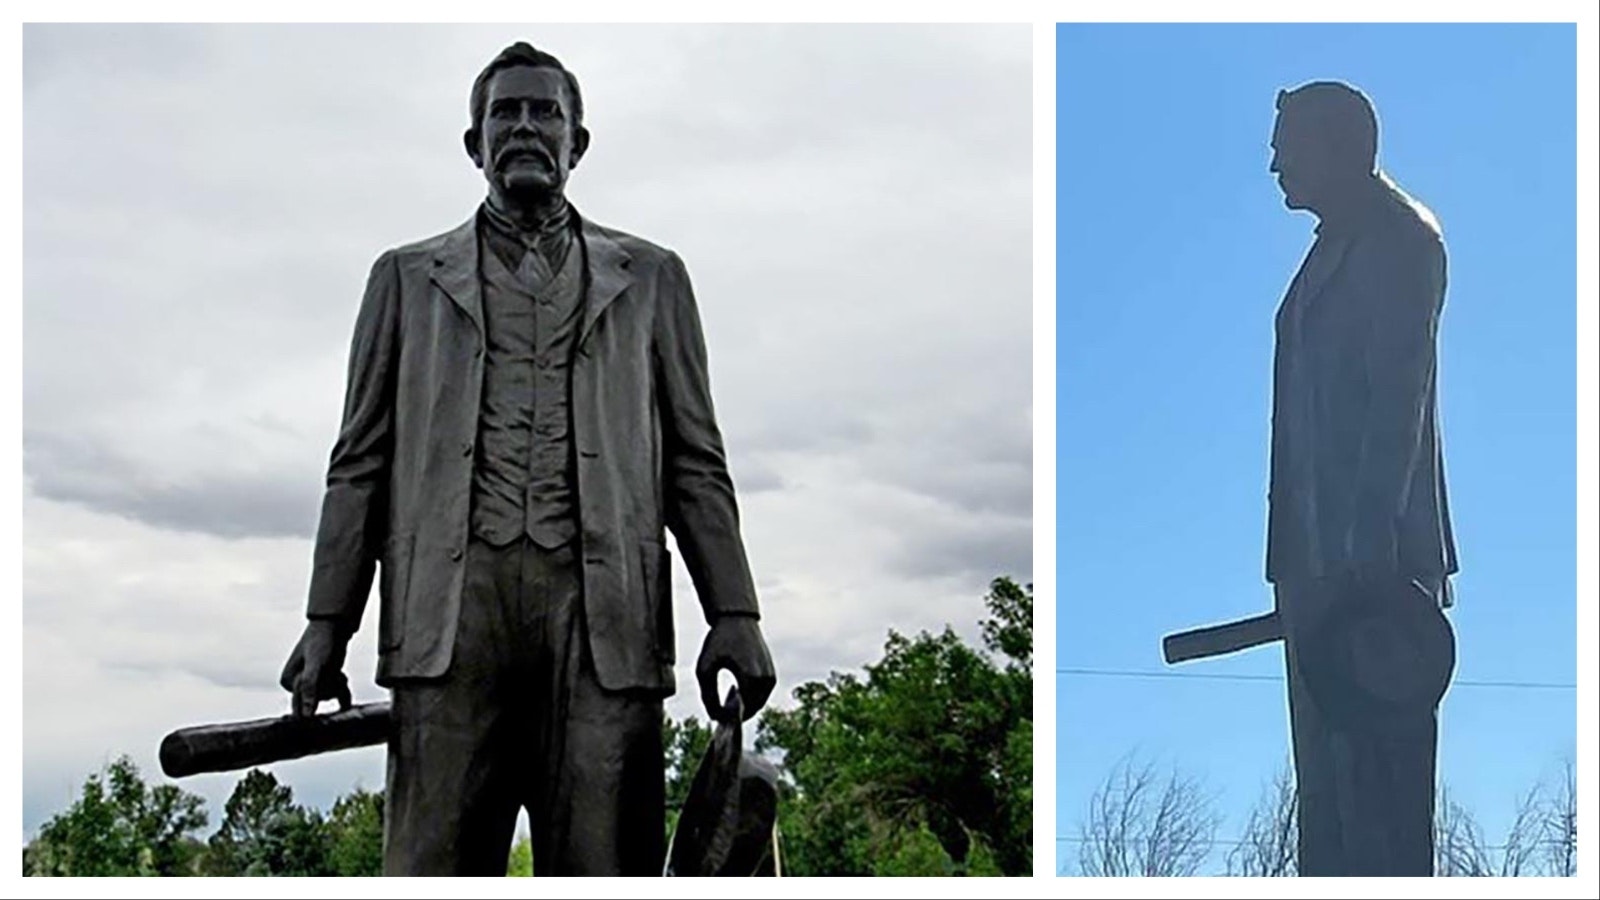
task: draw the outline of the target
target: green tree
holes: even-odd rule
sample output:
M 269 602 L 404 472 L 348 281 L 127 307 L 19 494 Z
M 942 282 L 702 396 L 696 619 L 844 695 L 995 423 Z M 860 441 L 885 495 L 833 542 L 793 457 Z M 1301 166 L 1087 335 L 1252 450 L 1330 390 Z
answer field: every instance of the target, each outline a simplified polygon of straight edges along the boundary
M 374 877 L 382 875 L 384 794 L 380 791 L 372 792 L 358 788 L 336 800 L 325 822 L 329 874 L 356 877 Z
M 1032 589 L 999 577 L 985 599 L 989 616 L 981 622 L 982 650 L 968 646 L 952 629 L 910 638 L 891 631 L 881 660 L 865 667 L 864 677 L 834 671 L 825 682 L 809 682 L 796 688 L 794 709 L 765 711 L 758 724 L 757 749 L 781 753 L 786 779 L 780 813 L 787 871 L 797 875 L 944 874 L 1031 874 L 1032 862 Z
M 122 755 L 99 773 L 87 777 L 79 799 L 65 812 L 50 819 L 24 851 L 25 875 L 69 876 L 192 875 L 201 847 L 194 834 L 205 827 L 207 819 L 202 798 L 169 784 L 147 786 L 131 759 Z
M 329 849 L 325 825 L 319 812 L 294 805 L 291 787 L 278 783 L 275 775 L 253 768 L 240 780 L 226 803 L 224 821 L 210 840 L 206 863 L 207 874 L 230 876 L 287 876 L 332 874 L 328 858 Z
M 711 727 L 692 715 L 679 724 L 669 717 L 664 718 L 663 731 L 664 760 L 666 777 L 666 833 L 669 840 L 675 827 L 697 767 L 710 744 L 712 733 Z
M 507 877 L 531 877 L 533 873 L 533 862 L 530 835 L 521 835 L 512 846 L 508 861 Z
M 921 822 L 912 827 L 891 828 L 876 842 L 878 851 L 881 855 L 872 862 L 871 873 L 875 876 L 888 877 L 947 876 L 957 874 L 957 868 L 938 838 Z

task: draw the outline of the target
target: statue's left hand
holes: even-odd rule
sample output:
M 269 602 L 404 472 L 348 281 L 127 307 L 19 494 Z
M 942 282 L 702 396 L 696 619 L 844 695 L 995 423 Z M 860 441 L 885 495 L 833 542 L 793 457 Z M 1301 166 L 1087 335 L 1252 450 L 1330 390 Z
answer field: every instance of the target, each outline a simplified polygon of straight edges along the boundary
M 706 638 L 696 666 L 696 674 L 705 707 L 713 721 L 721 718 L 722 704 L 718 696 L 717 675 L 722 670 L 728 670 L 737 681 L 745 719 L 752 718 L 765 704 L 776 684 L 776 673 L 757 618 L 743 615 L 726 615 L 715 620 Z

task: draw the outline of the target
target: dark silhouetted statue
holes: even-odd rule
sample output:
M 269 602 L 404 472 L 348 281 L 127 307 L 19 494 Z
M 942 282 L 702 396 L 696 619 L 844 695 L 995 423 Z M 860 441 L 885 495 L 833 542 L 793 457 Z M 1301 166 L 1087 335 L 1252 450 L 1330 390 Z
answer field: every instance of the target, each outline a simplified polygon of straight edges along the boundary
M 1438 709 L 1455 665 L 1454 636 L 1442 610 L 1452 604 L 1449 577 L 1458 570 L 1446 495 L 1436 397 L 1437 334 L 1446 285 L 1446 253 L 1435 217 L 1376 168 L 1377 118 L 1368 98 L 1340 82 L 1315 82 L 1278 94 L 1272 165 L 1289 209 L 1310 211 L 1320 220 L 1315 241 L 1277 311 L 1266 575 L 1275 588 L 1275 613 L 1167 638 L 1168 661 L 1207 656 L 1281 638 L 1285 646 L 1299 816 L 1298 864 L 1300 875 L 1431 875 Z
M 590 144 L 578 82 L 554 57 L 521 42 L 498 54 L 472 85 L 465 150 L 487 179 L 487 198 L 467 222 L 443 234 L 385 252 L 373 266 L 354 329 L 341 429 L 330 460 L 315 547 L 305 630 L 282 674 L 298 717 L 313 716 L 320 701 L 348 695 L 342 664 L 376 573 L 379 591 L 377 680 L 393 692 L 385 814 L 385 873 L 503 875 L 518 809 L 529 814 L 536 871 L 542 874 L 661 874 L 664 858 L 663 699 L 674 691 L 674 625 L 666 528 L 673 533 L 710 625 L 696 671 L 707 710 L 720 716 L 715 676 L 724 669 L 735 675 L 747 718 L 762 708 L 775 683 L 708 381 L 706 348 L 688 274 L 677 254 L 583 218 L 563 196 L 567 178 Z

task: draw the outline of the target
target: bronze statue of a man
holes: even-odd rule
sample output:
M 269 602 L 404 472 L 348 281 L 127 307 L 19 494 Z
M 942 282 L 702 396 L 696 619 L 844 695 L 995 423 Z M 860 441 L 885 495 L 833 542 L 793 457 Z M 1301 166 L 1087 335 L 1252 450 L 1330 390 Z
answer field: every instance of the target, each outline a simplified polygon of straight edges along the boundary
M 1267 568 L 1285 638 L 1299 811 L 1299 870 L 1302 875 L 1431 875 L 1437 708 L 1454 664 L 1453 636 L 1441 609 L 1451 604 L 1449 577 L 1458 570 L 1445 487 L 1436 399 L 1437 332 L 1446 286 L 1446 255 L 1436 219 L 1376 168 L 1377 121 L 1366 96 L 1343 83 L 1315 82 L 1278 95 L 1272 164 L 1289 209 L 1310 211 L 1320 219 L 1316 239 L 1277 312 Z
M 717 715 L 716 675 L 728 669 L 738 682 L 747 718 L 762 707 L 775 685 L 711 394 L 701 325 L 685 266 L 674 252 L 582 218 L 563 196 L 568 176 L 590 146 L 578 81 L 555 57 L 520 42 L 495 56 L 472 85 L 465 149 L 487 180 L 487 198 L 468 221 L 444 234 L 384 252 L 373 266 L 354 330 L 341 430 L 332 452 L 316 541 L 305 630 L 282 675 L 300 716 L 341 693 L 345 652 L 378 570 L 378 681 L 391 691 L 395 730 L 388 749 L 384 867 L 387 874 L 503 874 L 519 807 L 529 814 L 535 865 L 540 874 L 660 874 L 664 859 L 663 699 L 674 691 L 674 630 L 665 529 L 671 529 L 711 626 L 696 669 L 706 708 Z

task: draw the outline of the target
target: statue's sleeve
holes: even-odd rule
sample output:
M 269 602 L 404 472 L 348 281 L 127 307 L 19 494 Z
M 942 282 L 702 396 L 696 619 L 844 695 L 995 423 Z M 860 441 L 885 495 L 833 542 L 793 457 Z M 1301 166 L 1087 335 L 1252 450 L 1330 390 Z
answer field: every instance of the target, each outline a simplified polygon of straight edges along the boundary
M 1350 548 L 1355 563 L 1393 562 L 1398 537 L 1394 530 L 1418 465 L 1422 438 L 1433 417 L 1438 325 L 1445 291 L 1446 266 L 1443 243 L 1432 234 L 1387 240 L 1377 249 L 1357 299 L 1362 317 L 1362 371 L 1365 382 L 1365 409 L 1358 448 L 1355 491 L 1356 506 Z
M 656 393 L 661 419 L 663 448 L 664 516 L 689 572 L 708 621 L 730 614 L 758 616 L 759 608 L 741 536 L 737 503 L 712 402 L 706 348 L 697 306 L 687 272 L 677 254 L 669 254 L 660 269 L 655 340 Z
M 398 347 L 399 281 L 397 260 L 388 252 L 374 263 L 357 317 L 351 344 L 341 427 L 330 458 L 315 545 L 307 611 L 308 618 L 337 618 L 354 631 L 368 596 L 387 525 L 387 507 L 393 440 L 394 373 Z

